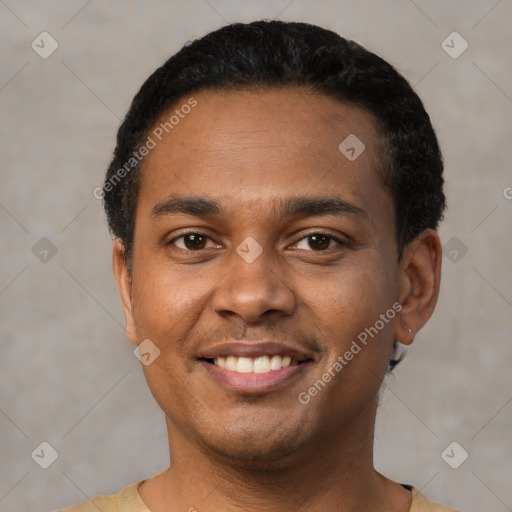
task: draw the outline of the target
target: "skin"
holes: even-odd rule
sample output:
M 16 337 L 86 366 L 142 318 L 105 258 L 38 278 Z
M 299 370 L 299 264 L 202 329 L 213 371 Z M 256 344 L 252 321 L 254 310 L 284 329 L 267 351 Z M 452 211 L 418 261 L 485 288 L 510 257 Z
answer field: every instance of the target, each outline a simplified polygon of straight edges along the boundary
M 383 152 L 375 119 L 366 111 L 314 92 L 295 90 L 201 91 L 194 95 L 198 104 L 146 157 L 138 199 L 132 263 L 126 265 L 122 240 L 115 241 L 113 256 L 114 270 L 126 317 L 127 336 L 135 346 L 148 337 L 162 351 L 152 364 L 143 367 L 151 393 L 166 415 L 171 466 L 139 487 L 139 495 L 152 511 L 262 511 L 409 511 L 412 497 L 406 489 L 379 474 L 373 467 L 373 437 L 378 394 L 391 354 L 393 338 L 409 345 L 433 312 L 439 291 L 441 247 L 437 232 L 428 229 L 407 246 L 399 262 L 392 198 L 379 173 Z M 228 389 L 212 378 L 197 358 L 200 351 L 222 341 L 269 339 L 288 342 L 308 350 L 313 359 L 298 376 L 272 392 L 250 395 Z M 371 326 L 397 301 L 403 308 L 308 404 L 300 403 L 296 396 L 311 387 L 348 349 L 359 333 Z M 283 216 L 276 206 L 282 200 L 299 196 L 338 198 L 364 211 L 356 214 Z M 151 214 L 153 208 L 171 195 L 213 198 L 224 208 L 221 215 Z M 365 151 L 352 163 L 338 149 L 339 143 L 353 133 L 365 144 Z M 261 256 L 249 264 L 235 250 L 250 235 L 262 248 Z M 184 232 L 207 234 L 199 250 L 185 245 Z M 316 232 L 336 237 L 319 246 L 307 236 Z

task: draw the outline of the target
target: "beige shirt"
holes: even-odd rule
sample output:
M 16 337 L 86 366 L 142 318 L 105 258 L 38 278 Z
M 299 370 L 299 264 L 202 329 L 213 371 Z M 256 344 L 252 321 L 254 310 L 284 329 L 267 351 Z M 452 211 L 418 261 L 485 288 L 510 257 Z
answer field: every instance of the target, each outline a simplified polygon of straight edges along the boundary
M 144 503 L 136 490 L 143 481 L 141 481 L 123 488 L 116 496 L 99 496 L 90 502 L 68 508 L 59 512 L 98 512 L 99 509 L 102 512 L 151 512 Z M 412 487 L 412 506 L 409 512 L 458 512 L 454 509 L 444 506 L 432 502 L 416 488 Z

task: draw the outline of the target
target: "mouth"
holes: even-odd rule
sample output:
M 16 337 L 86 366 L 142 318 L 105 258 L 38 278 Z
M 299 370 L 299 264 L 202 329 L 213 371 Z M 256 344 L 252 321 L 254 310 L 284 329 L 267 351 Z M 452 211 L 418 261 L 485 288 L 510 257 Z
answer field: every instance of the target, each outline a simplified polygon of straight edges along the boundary
M 199 361 L 208 373 L 212 377 L 222 386 L 237 392 L 251 394 L 273 391 L 286 385 L 298 378 L 313 361 L 313 356 L 283 345 L 271 343 L 246 344 L 239 343 L 219 346 L 203 354 Z
M 277 371 L 292 366 L 297 366 L 303 362 L 286 355 L 275 355 L 271 356 L 267 355 L 263 355 L 258 357 L 239 357 L 232 355 L 225 357 L 221 356 L 211 359 L 205 359 L 205 361 L 222 369 L 239 373 L 265 374 L 273 371 Z

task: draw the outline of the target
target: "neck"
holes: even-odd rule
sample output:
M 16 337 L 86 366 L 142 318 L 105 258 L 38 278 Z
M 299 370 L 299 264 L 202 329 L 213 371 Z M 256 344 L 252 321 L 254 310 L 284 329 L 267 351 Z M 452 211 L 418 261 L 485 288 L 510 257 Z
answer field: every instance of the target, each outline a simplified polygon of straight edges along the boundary
M 279 512 L 291 509 L 303 509 L 312 512 L 330 510 L 353 512 L 368 508 L 376 512 L 388 510 L 391 503 L 397 511 L 406 511 L 410 505 L 410 493 L 382 476 L 373 468 L 373 440 L 376 406 L 365 411 L 362 415 L 340 432 L 325 432 L 302 449 L 282 460 L 261 462 L 232 460 L 214 453 L 185 435 L 168 419 L 167 423 L 172 464 L 167 470 L 146 482 L 139 489 L 140 496 L 152 512 L 187 510 L 201 512 L 211 512 L 221 510 L 226 512 L 257 511 Z

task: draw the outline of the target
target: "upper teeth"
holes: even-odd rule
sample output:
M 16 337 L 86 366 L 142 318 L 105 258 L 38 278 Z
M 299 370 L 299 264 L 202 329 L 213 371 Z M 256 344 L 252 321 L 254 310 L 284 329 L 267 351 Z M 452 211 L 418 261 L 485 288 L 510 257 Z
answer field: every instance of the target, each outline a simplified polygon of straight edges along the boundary
M 294 360 L 292 361 L 291 357 L 275 355 L 271 357 L 267 356 L 262 356 L 254 358 L 231 356 L 224 357 L 216 357 L 214 360 L 214 364 L 219 367 L 224 369 L 241 373 L 267 373 L 273 370 L 277 370 L 291 366 L 297 365 L 298 361 Z

